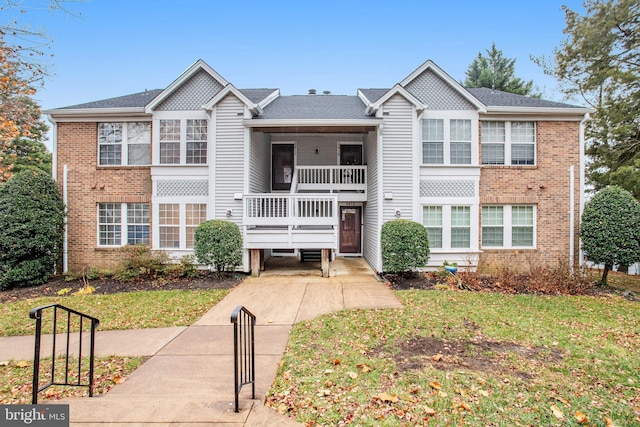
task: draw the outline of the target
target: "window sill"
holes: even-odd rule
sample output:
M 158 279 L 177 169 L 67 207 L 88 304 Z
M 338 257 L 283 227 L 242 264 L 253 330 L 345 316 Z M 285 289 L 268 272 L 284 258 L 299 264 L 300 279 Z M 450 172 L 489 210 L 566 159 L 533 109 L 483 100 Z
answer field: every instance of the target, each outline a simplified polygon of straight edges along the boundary
M 485 247 L 481 250 L 486 253 L 511 251 L 517 253 L 530 253 L 537 252 L 537 248 L 533 247 L 525 247 L 527 248 L 519 247 Z
M 97 165 L 96 169 L 99 170 L 149 170 L 151 167 L 151 165 Z
M 534 170 L 539 168 L 538 165 L 482 165 L 480 166 L 484 169 L 504 169 L 525 170 Z

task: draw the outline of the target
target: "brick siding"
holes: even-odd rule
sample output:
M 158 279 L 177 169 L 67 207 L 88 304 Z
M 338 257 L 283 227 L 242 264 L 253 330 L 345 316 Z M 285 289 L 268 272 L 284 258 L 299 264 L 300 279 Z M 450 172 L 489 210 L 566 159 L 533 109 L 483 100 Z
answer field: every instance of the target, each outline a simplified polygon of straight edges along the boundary
M 537 205 L 536 248 L 531 250 L 482 249 L 481 241 L 479 246 L 484 252 L 480 255 L 479 270 L 489 271 L 506 267 L 518 271 L 528 271 L 530 267 L 568 265 L 569 257 L 570 225 L 570 177 L 569 166 L 574 165 L 575 215 L 575 249 L 574 260 L 578 263 L 578 249 L 580 175 L 579 122 L 539 121 L 536 126 L 536 166 L 482 166 L 480 181 L 480 204 L 530 204 Z
M 98 166 L 97 122 L 91 123 L 58 123 L 57 128 L 58 137 L 57 150 L 58 155 L 57 172 L 57 181 L 62 190 L 64 164 L 68 166 L 68 267 L 70 272 L 79 272 L 89 267 L 112 268 L 120 257 L 120 251 L 116 248 L 99 248 L 97 242 L 97 203 L 128 203 L 141 202 L 150 203 L 152 190 L 150 170 L 149 166 L 130 166 L 124 167 Z

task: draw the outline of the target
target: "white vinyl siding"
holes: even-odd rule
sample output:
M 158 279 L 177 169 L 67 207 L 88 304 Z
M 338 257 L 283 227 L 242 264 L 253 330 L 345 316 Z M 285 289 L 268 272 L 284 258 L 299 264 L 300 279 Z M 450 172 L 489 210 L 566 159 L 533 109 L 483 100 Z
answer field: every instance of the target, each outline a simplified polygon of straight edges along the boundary
M 267 135 L 261 132 L 253 131 L 251 137 L 251 145 L 249 175 L 250 173 L 249 191 L 253 193 L 265 193 L 270 191 L 270 154 L 271 144 L 269 143 Z
M 243 116 L 238 114 L 243 112 L 245 107 L 243 103 L 234 96 L 230 95 L 219 102 L 215 111 L 216 124 L 215 129 L 216 150 L 215 157 L 215 209 L 214 217 L 227 219 L 240 224 L 242 220 L 242 200 L 234 200 L 234 193 L 243 193 L 245 176 L 244 157 L 244 147 L 245 129 L 242 124 Z M 227 218 L 227 211 L 231 211 L 231 216 Z
M 383 178 L 382 191 L 393 195 L 393 200 L 384 201 L 383 215 L 383 221 L 396 219 L 396 211 L 400 211 L 401 218 L 413 218 L 413 195 L 414 169 L 413 130 L 413 112 L 412 105 L 401 96 L 395 95 L 384 104 L 384 125 L 382 130 L 383 136 L 382 159 L 383 170 L 381 174 Z
M 378 174 L 378 167 L 377 136 L 376 132 L 370 132 L 365 139 L 364 146 L 364 154 L 367 165 L 367 187 L 368 201 L 363 210 L 363 255 L 375 271 L 382 271 L 379 251 L 380 243 L 380 225 L 378 211 L 381 201 L 379 200 L 378 183 L 380 178 Z
M 485 248 L 531 248 L 535 247 L 535 227 L 536 215 L 535 206 L 531 205 L 488 205 L 482 207 L 482 246 Z

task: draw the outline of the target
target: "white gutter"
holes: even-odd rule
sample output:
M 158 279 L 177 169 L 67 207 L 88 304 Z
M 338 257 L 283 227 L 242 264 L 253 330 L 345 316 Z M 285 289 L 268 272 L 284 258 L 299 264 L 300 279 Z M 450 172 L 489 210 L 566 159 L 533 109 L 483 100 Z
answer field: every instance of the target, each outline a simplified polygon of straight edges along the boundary
M 63 200 L 65 212 L 64 221 L 63 247 L 63 274 L 66 274 L 68 271 L 68 223 L 67 219 L 68 193 L 68 166 L 64 164 L 63 169 Z
M 247 120 L 243 120 L 243 125 L 250 128 L 271 127 L 329 127 L 352 126 L 377 126 L 383 123 L 383 119 L 362 119 L 358 120 L 346 119 L 305 119 L 299 120 L 265 119 L 249 119 Z

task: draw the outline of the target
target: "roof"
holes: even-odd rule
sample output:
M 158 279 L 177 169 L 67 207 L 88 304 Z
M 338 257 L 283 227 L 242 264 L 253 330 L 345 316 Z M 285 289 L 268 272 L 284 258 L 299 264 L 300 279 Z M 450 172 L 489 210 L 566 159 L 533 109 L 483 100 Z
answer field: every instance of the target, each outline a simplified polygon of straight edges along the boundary
M 127 108 L 144 107 L 152 100 L 161 93 L 164 89 L 153 89 L 138 93 L 122 96 L 75 105 L 58 108 L 61 109 L 87 109 L 110 108 Z
M 291 96 L 281 96 L 265 107 L 262 116 L 255 119 L 276 120 L 282 119 L 287 120 L 316 120 L 320 119 L 329 120 L 352 120 L 371 119 L 372 117 L 365 114 L 366 106 L 360 98 L 356 96 L 338 95 L 295 95 Z
M 466 88 L 469 92 L 484 104 L 489 107 L 517 107 L 540 108 L 583 108 L 583 107 L 557 102 L 540 99 L 506 92 L 487 88 Z
M 279 89 L 273 89 L 261 88 L 259 89 L 238 89 L 252 102 L 258 104 L 273 93 Z
M 391 89 L 370 88 L 368 89 L 359 89 L 360 92 L 372 103 L 374 103 L 389 91 Z

